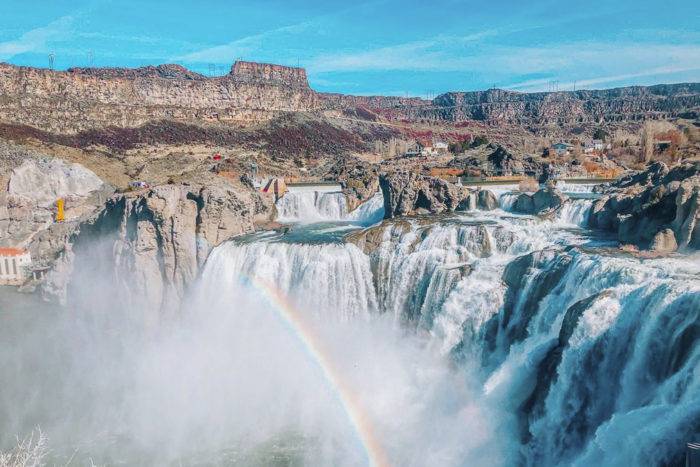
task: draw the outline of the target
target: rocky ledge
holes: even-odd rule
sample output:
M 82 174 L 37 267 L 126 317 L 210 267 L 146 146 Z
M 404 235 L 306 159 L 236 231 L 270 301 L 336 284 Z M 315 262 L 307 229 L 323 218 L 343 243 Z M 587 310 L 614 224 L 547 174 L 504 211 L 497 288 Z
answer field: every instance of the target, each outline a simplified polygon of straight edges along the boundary
M 113 281 L 116 289 L 128 282 L 123 279 L 129 277 L 138 279 L 129 281 L 130 287 L 123 295 L 130 305 L 146 310 L 149 321 L 156 321 L 163 310 L 176 309 L 188 286 L 194 281 L 212 248 L 233 237 L 254 231 L 257 224 L 267 222 L 273 214 L 272 203 L 254 191 L 222 182 L 205 186 L 185 185 L 163 185 L 140 191 L 115 195 L 107 201 L 103 209 L 70 231 L 64 231 L 63 250 L 56 253 L 57 258 L 53 268 L 42 285 L 42 290 L 50 295 L 64 298 L 72 277 L 97 269 L 102 279 Z
M 519 213 L 537 215 L 548 213 L 562 206 L 569 198 L 565 195 L 552 187 L 547 187 L 537 191 L 532 195 L 525 193 L 520 194 L 513 205 L 513 211 Z
M 656 162 L 649 165 L 645 171 L 637 173 L 620 180 L 609 187 L 603 197 L 594 203 L 589 220 L 590 227 L 615 232 L 621 243 L 665 253 L 679 250 L 700 248 L 700 162 L 686 163 L 678 165 L 670 169 L 663 163 Z
M 387 173 L 379 176 L 379 184 L 384 197 L 385 218 L 388 219 L 401 216 L 427 214 L 438 214 L 460 210 L 479 209 L 490 210 L 498 207 L 498 201 L 493 193 L 487 190 L 470 190 L 466 187 L 448 182 L 439 178 L 405 172 Z

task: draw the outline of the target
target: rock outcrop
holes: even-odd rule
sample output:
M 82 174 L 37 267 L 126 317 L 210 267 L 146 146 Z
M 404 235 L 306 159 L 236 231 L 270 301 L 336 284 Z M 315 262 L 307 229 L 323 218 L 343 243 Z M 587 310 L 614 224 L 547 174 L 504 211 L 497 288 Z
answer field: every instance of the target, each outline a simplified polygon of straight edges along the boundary
M 607 194 L 594 203 L 589 221 L 590 227 L 616 232 L 621 243 L 635 245 L 641 248 L 665 252 L 688 248 L 695 249 L 700 248 L 700 162 L 682 164 L 670 169 L 663 163 L 653 163 L 644 171 L 622 179 L 607 189 Z
M 75 228 L 66 239 L 65 251 L 61 254 L 53 272 L 49 274 L 43 289 L 64 297 L 71 278 L 95 267 L 94 258 L 102 258 L 101 271 L 103 276 L 112 278 L 116 287 L 124 287 L 124 298 L 129 306 L 147 311 L 149 322 L 157 321 L 159 313 L 177 308 L 187 288 L 197 276 L 212 248 L 233 237 L 254 231 L 256 222 L 266 220 L 271 214 L 271 201 L 266 201 L 256 192 L 223 184 L 205 186 L 169 185 L 158 186 L 141 192 L 116 195 L 109 200 L 101 212 Z
M 685 83 L 683 84 L 659 85 L 646 87 L 636 86 L 604 90 L 585 90 L 570 92 L 550 92 L 524 93 L 497 89 L 473 92 L 451 92 L 435 97 L 430 107 L 416 107 L 416 113 L 419 117 L 453 121 L 482 120 L 492 122 L 518 124 L 538 124 L 597 123 L 603 121 L 624 121 L 641 120 L 647 118 L 666 118 L 676 116 L 689 111 L 697 113 L 700 108 L 700 83 Z
M 513 205 L 513 211 L 524 214 L 530 214 L 537 215 L 546 213 L 559 208 L 568 200 L 568 197 L 552 187 L 547 187 L 539 190 L 532 195 L 525 193 L 520 194 Z
M 207 77 L 173 64 L 130 69 L 122 68 L 71 68 L 67 72 L 0 64 L 0 122 L 28 126 L 55 133 L 72 133 L 109 127 L 134 128 L 155 121 L 164 120 L 250 124 L 269 120 L 287 112 L 320 112 L 328 110 L 395 120 L 440 120 L 454 122 L 474 120 L 511 124 L 554 124 L 611 121 L 635 121 L 647 118 L 666 118 L 700 111 L 700 84 L 695 83 L 622 88 L 598 91 L 522 93 L 495 89 L 476 92 L 449 92 L 432 100 L 386 96 L 350 96 L 318 93 L 310 89 L 305 69 L 252 62 L 236 62 L 226 76 Z
M 222 77 L 206 78 L 171 65 L 141 69 L 74 69 L 70 71 L 57 71 L 0 64 L 0 122 L 25 125 L 54 133 L 73 134 L 81 131 L 111 127 L 134 128 L 153 121 L 168 120 L 191 122 L 255 123 L 268 120 L 288 112 L 321 110 L 321 97 L 307 86 L 303 70 L 274 65 L 244 63 L 234 65 L 230 74 Z
M 0 245 L 11 246 L 26 246 L 35 234 L 51 226 L 56 219 L 56 201 L 61 198 L 64 202 L 64 221 L 70 222 L 94 211 L 112 194 L 113 190 L 91 171 L 81 165 L 50 158 L 29 158 L 11 171 L 7 191 L 0 193 Z
M 454 211 L 470 194 L 469 190 L 465 187 L 450 183 L 439 178 L 403 172 L 384 174 L 379 177 L 379 184 L 384 196 L 385 218 L 389 219 L 394 217 L 418 214 L 436 214 Z

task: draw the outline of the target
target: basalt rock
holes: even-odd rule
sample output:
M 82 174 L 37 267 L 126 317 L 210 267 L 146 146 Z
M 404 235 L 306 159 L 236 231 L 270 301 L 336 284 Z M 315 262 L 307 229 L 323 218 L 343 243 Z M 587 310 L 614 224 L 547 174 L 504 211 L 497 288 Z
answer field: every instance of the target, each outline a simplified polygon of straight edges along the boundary
M 539 190 L 532 195 L 524 193 L 520 194 L 513 206 L 513 210 L 518 213 L 539 215 L 557 209 L 568 200 L 568 197 L 554 188 L 548 187 Z
M 432 214 L 454 211 L 463 200 L 471 194 L 467 188 L 448 182 L 438 178 L 403 172 L 380 175 L 379 184 L 384 196 L 385 218 L 390 218 L 415 214 L 421 209 Z
M 162 312 L 176 310 L 189 285 L 194 281 L 212 248 L 233 237 L 254 231 L 256 222 L 270 216 L 271 206 L 257 192 L 223 183 L 205 186 L 163 185 L 139 192 L 114 195 L 99 213 L 76 227 L 66 239 L 64 250 L 44 285 L 44 289 L 65 298 L 72 276 L 83 274 L 95 267 L 94 258 L 100 258 L 100 272 L 103 277 L 111 277 L 116 289 L 129 286 L 119 298 L 125 300 L 125 306 L 144 310 L 144 318 L 152 324 L 157 322 Z
M 669 252 L 677 249 L 700 249 L 700 162 L 680 164 L 670 169 L 661 163 L 653 163 L 644 171 L 626 178 L 611 186 L 607 195 L 594 203 L 589 221 L 590 227 L 616 232 L 621 243 L 637 245 L 641 249 L 651 249 L 661 252 Z

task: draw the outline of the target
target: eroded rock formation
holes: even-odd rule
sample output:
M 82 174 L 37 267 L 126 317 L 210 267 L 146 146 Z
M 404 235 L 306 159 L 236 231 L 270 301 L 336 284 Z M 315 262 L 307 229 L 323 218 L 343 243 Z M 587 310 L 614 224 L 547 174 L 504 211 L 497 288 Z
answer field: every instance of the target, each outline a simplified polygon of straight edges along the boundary
M 549 212 L 562 206 L 569 198 L 557 190 L 548 186 L 539 190 L 532 195 L 525 193 L 520 194 L 513 205 L 513 211 L 524 214 L 532 214 L 537 215 Z
M 129 305 L 146 310 L 149 321 L 157 321 L 160 311 L 176 309 L 189 285 L 194 281 L 212 248 L 233 237 L 254 231 L 256 222 L 268 220 L 271 215 L 271 200 L 265 200 L 257 192 L 221 183 L 204 186 L 172 185 L 158 186 L 141 192 L 116 195 L 108 201 L 100 213 L 78 226 L 65 240 L 65 249 L 44 286 L 44 290 L 63 297 L 73 277 L 85 276 L 85 271 L 97 269 L 103 277 L 111 277 L 116 287 L 120 284 L 131 284 L 123 296 Z
M 621 243 L 636 245 L 641 248 L 667 252 L 687 248 L 700 249 L 700 162 L 682 164 L 670 169 L 664 163 L 653 163 L 644 171 L 622 179 L 610 187 L 607 194 L 595 203 L 589 220 L 591 227 L 616 232 Z
M 437 214 L 456 210 L 461 201 L 469 196 L 470 191 L 465 187 L 450 183 L 439 178 L 404 172 L 380 175 L 379 184 L 384 196 L 385 218 L 417 214 Z

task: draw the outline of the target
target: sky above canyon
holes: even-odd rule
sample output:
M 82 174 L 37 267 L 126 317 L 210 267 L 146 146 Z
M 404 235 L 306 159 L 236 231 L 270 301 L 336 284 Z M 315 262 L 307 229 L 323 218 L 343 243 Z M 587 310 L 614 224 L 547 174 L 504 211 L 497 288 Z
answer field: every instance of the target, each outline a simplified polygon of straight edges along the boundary
M 311 85 L 315 90 L 359 94 L 408 95 L 430 97 L 450 90 L 478 90 L 493 87 L 525 91 L 607 88 L 626 85 L 700 81 L 700 2 L 691 0 L 662 2 L 647 0 L 625 1 L 479 1 L 439 0 L 427 2 L 393 0 L 345 2 L 321 1 L 150 1 L 132 0 L 106 1 L 56 0 L 52 1 L 2 0 L 0 7 L 0 61 L 48 68 L 49 54 L 53 54 L 55 68 L 64 69 L 73 66 L 137 66 L 176 62 L 202 74 L 227 74 L 233 61 L 239 59 L 306 67 Z

